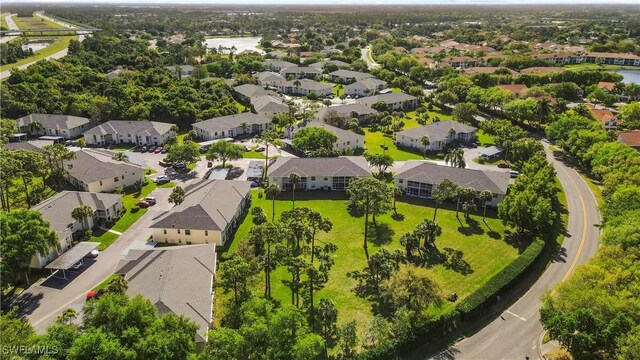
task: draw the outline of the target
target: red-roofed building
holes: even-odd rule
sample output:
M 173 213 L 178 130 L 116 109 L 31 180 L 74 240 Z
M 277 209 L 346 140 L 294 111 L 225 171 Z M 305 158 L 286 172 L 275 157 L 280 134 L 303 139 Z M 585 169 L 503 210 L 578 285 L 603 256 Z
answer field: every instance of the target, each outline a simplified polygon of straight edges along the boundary
M 589 103 L 585 106 L 590 109 L 595 119 L 602 123 L 606 130 L 614 130 L 618 128 L 618 121 L 616 116 L 608 109 L 603 107 L 599 107 L 593 104 Z
M 552 106 L 556 106 L 557 104 L 557 103 L 556 99 L 550 96 L 539 96 L 537 97 L 530 97 L 527 99 L 532 99 L 538 101 L 542 99 L 547 99 Z
M 636 130 L 637 131 L 631 131 L 619 132 L 618 135 L 618 141 L 619 141 L 630 146 L 630 147 L 634 148 L 639 151 L 640 151 L 640 131 Z
M 600 82 L 596 85 L 601 89 L 609 91 L 613 91 L 615 86 L 615 83 L 609 82 Z
M 528 90 L 527 86 L 523 84 L 510 84 L 508 85 L 499 85 L 498 87 L 504 90 L 514 93 L 515 95 L 519 95 L 523 93 Z

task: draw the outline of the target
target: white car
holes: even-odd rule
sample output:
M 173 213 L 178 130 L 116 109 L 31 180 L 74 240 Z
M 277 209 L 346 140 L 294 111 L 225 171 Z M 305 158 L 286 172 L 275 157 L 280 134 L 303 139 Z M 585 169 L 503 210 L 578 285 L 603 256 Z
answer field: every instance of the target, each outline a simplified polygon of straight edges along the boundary
M 170 181 L 168 177 L 164 175 L 159 175 L 153 180 L 155 184 L 156 183 L 166 183 Z
M 71 270 L 78 270 L 83 266 L 82 262 L 79 262 L 75 263 L 75 264 L 71 266 Z

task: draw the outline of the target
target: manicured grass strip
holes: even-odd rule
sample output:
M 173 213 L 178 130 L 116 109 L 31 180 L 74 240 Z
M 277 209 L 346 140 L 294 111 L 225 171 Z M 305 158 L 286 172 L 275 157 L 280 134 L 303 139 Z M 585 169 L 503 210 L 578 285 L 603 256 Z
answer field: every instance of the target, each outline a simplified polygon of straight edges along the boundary
M 96 291 L 106 289 L 106 287 L 111 280 L 116 277 L 121 275 L 112 274 L 111 275 L 94 288 L 93 291 Z
M 22 30 L 29 30 L 52 29 L 65 29 L 65 27 L 59 24 L 50 21 L 41 17 L 35 15 L 31 17 L 20 17 L 14 16 L 13 19 L 18 28 Z
M 100 243 L 97 250 L 102 251 L 104 250 L 109 246 L 120 236 L 118 235 L 98 228 L 93 231 L 92 236 L 89 241 L 96 242 Z
M 170 182 L 160 185 L 157 186 L 157 188 L 172 188 L 177 184 L 174 182 L 170 181 Z
M 620 70 L 625 69 L 632 70 L 636 70 L 639 68 L 635 66 L 611 65 L 613 64 L 601 64 L 583 63 L 581 64 L 577 64 L 565 65 L 561 68 L 564 70 L 577 70 L 575 71 L 584 70 Z
M 156 184 L 151 181 L 149 181 L 142 189 L 141 193 L 136 193 L 124 195 L 122 199 L 123 205 L 127 210 L 124 216 L 113 225 L 112 229 L 119 232 L 124 232 L 148 210 L 145 208 L 140 208 L 140 210 L 134 213 L 130 211 L 140 199 L 147 196 L 156 188 Z
M 76 40 L 78 36 L 64 36 L 62 37 L 57 37 L 55 42 L 43 49 L 36 52 L 31 56 L 14 63 L 0 66 L 0 71 L 12 70 L 20 66 L 34 62 L 43 59 L 48 56 L 52 55 L 67 48 L 71 40 Z

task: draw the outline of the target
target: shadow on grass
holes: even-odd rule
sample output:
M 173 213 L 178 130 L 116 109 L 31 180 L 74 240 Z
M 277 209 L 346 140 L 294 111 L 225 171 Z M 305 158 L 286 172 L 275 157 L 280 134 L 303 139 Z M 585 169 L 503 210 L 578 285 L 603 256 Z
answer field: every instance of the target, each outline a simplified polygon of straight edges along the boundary
M 505 243 L 517 249 L 519 254 L 520 254 L 529 246 L 531 242 L 531 238 L 523 234 L 514 233 L 508 230 L 505 230 L 505 235 L 504 239 Z
M 376 246 L 380 246 L 391 243 L 393 239 L 395 232 L 389 224 L 383 223 L 378 222 L 377 227 L 371 222 L 369 226 L 369 230 L 367 240 L 368 242 L 373 244 Z
M 476 235 L 480 235 L 484 234 L 485 230 L 481 227 L 479 222 L 477 220 L 470 217 L 463 217 L 465 221 L 467 226 L 464 226 L 462 222 L 459 217 L 458 219 L 461 225 L 461 226 L 456 229 L 461 233 L 466 236 Z
M 445 260 L 443 266 L 448 269 L 452 270 L 461 274 L 466 275 L 470 274 L 474 272 L 469 263 L 463 259 L 463 255 L 464 255 L 462 251 L 450 248 L 445 248 L 443 249 Z

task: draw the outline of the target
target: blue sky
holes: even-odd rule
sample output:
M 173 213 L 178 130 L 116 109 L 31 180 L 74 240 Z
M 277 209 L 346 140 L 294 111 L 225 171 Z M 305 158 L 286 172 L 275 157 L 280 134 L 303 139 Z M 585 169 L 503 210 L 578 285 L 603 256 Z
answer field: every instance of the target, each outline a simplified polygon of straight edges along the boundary
M 17 2 L 21 3 L 41 3 L 48 2 L 63 3 L 104 4 L 108 3 L 127 4 L 156 4 L 160 3 L 175 4 L 223 4 L 227 5 L 240 4 L 257 4 L 261 5 L 272 4 L 294 4 L 298 5 L 307 4 L 312 5 L 322 4 L 361 5 L 391 5 L 408 4 L 417 5 L 422 4 L 426 5 L 431 4 L 639 4 L 639 0 L 311 0 L 307 1 L 285 0 L 179 0 L 136 0 L 132 1 L 122 0 L 22 0 Z M 9 0 L 8 2 L 16 2 Z

